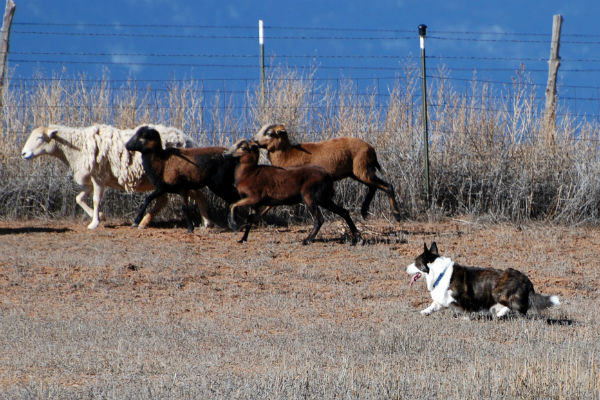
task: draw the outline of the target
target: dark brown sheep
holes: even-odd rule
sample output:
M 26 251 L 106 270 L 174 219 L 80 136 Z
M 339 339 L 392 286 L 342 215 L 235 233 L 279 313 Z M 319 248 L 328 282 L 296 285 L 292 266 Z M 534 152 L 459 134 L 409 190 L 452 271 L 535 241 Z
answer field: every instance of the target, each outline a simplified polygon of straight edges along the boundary
M 187 196 L 192 195 L 196 199 L 204 218 L 206 213 L 204 195 L 198 190 L 207 187 L 228 203 L 236 202 L 239 197 L 234 185 L 234 173 L 238 161 L 223 154 L 227 149 L 222 147 L 188 148 L 183 149 L 175 148 L 163 149 L 158 131 L 148 127 L 141 127 L 126 144 L 126 150 L 141 152 L 144 170 L 155 190 L 147 196 L 133 224 L 139 223 L 151 201 L 165 193 L 176 193 L 182 196 L 184 201 L 183 209 L 187 224 L 188 231 L 192 232 L 194 228 L 190 213 Z
M 367 217 L 369 207 L 377 189 L 383 190 L 388 196 L 393 215 L 398 222 L 402 219 L 397 203 L 393 186 L 378 177 L 375 173 L 381 169 L 375 150 L 371 145 L 360 139 L 351 137 L 341 137 L 319 142 L 308 142 L 295 145 L 291 144 L 285 126 L 281 124 L 269 124 L 262 127 L 254 137 L 260 146 L 267 149 L 270 161 L 275 166 L 286 167 L 312 164 L 322 166 L 336 181 L 349 177 L 367 185 L 368 191 L 361 207 L 361 214 L 363 218 Z
M 246 140 L 241 140 L 231 147 L 228 153 L 239 160 L 239 165 L 236 170 L 235 175 L 236 186 L 241 199 L 230 206 L 229 222 L 232 229 L 236 230 L 235 213 L 236 208 L 246 206 L 252 207 L 256 213 L 262 215 L 272 206 L 283 205 L 291 205 L 304 202 L 308 208 L 314 219 L 314 227 L 311 233 L 303 240 L 302 244 L 308 244 L 312 242 L 320 229 L 323 222 L 323 217 L 318 207 L 323 207 L 343 218 L 349 226 L 352 236 L 352 244 L 356 243 L 360 237 L 357 229 L 352 220 L 348 211 L 333 202 L 334 193 L 334 182 L 331 176 L 321 167 L 312 165 L 289 168 L 285 168 L 263 165 L 258 165 L 259 155 L 259 147 L 257 143 Z M 239 242 L 246 242 L 253 220 L 247 224 L 243 237 Z M 261 213 L 260 208 L 266 206 Z M 256 218 L 256 214 L 251 217 Z

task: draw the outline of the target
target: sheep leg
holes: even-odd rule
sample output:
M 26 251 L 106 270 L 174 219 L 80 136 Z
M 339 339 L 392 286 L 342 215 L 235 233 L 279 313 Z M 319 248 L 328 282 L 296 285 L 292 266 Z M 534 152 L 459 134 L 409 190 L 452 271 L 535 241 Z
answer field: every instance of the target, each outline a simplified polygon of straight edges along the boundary
M 235 209 L 238 207 L 246 206 L 250 206 L 256 203 L 256 201 L 255 200 L 248 197 L 247 197 L 240 200 L 239 200 L 230 206 L 229 218 L 228 219 L 229 225 L 232 230 L 232 231 L 236 232 L 239 228 L 235 220 Z
M 398 205 L 396 200 L 395 191 L 392 185 L 384 181 L 375 175 L 370 176 L 365 179 L 358 179 L 363 183 L 369 186 L 369 190 L 362 205 L 361 209 L 361 213 L 364 219 L 366 215 L 369 207 L 374 195 L 375 190 L 373 187 L 377 188 L 385 192 L 388 196 L 393 215 L 396 221 L 400 222 L 402 218 L 399 209 Z
M 191 213 L 188 194 L 185 192 L 180 193 L 180 194 L 183 199 L 182 212 L 183 212 L 187 227 L 187 231 L 191 234 L 194 230 L 194 226 L 192 218 Z
M 208 216 L 207 206 L 205 198 L 201 191 L 197 191 L 192 191 L 190 196 L 194 199 L 199 209 L 201 215 L 202 221 L 204 227 L 210 227 L 214 225 Z
M 357 229 L 350 216 L 350 213 L 344 208 L 336 204 L 330 199 L 326 199 L 320 203 L 321 206 L 343 218 L 349 227 L 351 231 L 352 237 L 352 245 L 356 244 L 360 238 L 360 235 Z
M 241 239 L 237 241 L 239 242 L 237 243 L 242 243 L 248 240 L 247 239 L 247 238 L 252 225 L 253 224 L 247 223 L 249 224 L 246 224 L 245 230 L 243 235 Z
M 317 205 L 309 200 L 305 202 L 309 209 L 313 217 L 314 223 L 312 232 L 302 241 L 302 245 L 307 245 L 313 242 L 323 223 L 324 219 L 322 214 L 319 209 Z
M 255 207 L 253 207 L 253 209 L 254 213 L 248 216 L 249 220 L 246 224 L 244 233 L 242 237 L 238 242 L 238 243 L 242 243 L 246 241 L 250 230 L 252 226 L 252 224 L 258 224 L 263 214 L 271 208 L 267 207 L 259 212 L 259 210 Z
M 374 197 L 375 193 L 376 193 L 377 187 L 376 187 L 372 185 L 368 185 L 368 191 L 362 204 L 361 209 L 361 215 L 363 219 L 366 219 L 368 215 L 368 211 L 371 202 Z
M 149 224 L 154 216 L 164 208 L 167 203 L 168 198 L 165 194 L 156 200 L 153 206 L 150 211 L 146 213 L 141 221 L 138 226 L 135 222 L 131 225 L 134 227 L 137 226 L 141 229 L 146 228 Z
M 77 204 L 81 207 L 90 218 L 93 218 L 93 211 L 84 200 L 89 194 L 92 190 L 92 186 L 84 186 L 84 190 L 79 193 L 76 197 L 75 199 Z
M 97 228 L 100 222 L 100 214 L 99 209 L 104 189 L 103 185 L 94 178 L 92 176 L 91 180 L 93 188 L 93 211 L 92 220 L 87 227 L 89 229 L 93 229 Z
M 159 189 L 156 189 L 147 196 L 142 205 L 137 215 L 134 220 L 134 222 L 132 226 L 138 226 L 143 217 L 150 202 L 163 194 L 163 191 Z

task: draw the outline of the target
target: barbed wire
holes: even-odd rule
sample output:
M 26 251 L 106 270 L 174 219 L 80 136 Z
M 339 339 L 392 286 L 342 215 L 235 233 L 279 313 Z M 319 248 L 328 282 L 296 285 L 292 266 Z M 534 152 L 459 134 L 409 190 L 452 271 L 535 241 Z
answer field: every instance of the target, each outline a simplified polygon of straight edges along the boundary
M 208 39 L 212 40 L 229 39 L 234 39 L 238 40 L 247 39 L 258 40 L 258 34 L 242 35 L 222 35 L 182 34 L 151 33 L 101 32 L 82 32 L 74 31 L 70 32 L 60 31 L 26 31 L 17 29 L 12 32 L 16 34 L 44 36 L 68 36 L 91 37 L 119 37 L 128 38 L 135 37 L 139 38 L 170 39 Z M 268 40 L 337 40 L 348 41 L 367 40 L 371 41 L 378 40 L 415 40 L 416 36 L 312 36 L 304 35 L 294 36 L 290 35 L 280 36 L 268 36 Z M 503 38 L 497 39 L 491 38 L 473 37 L 437 36 L 431 35 L 426 37 L 430 40 L 455 41 L 486 42 L 498 42 L 532 44 L 547 44 L 552 40 L 548 39 L 509 39 Z M 595 45 L 600 44 L 600 41 L 561 40 L 561 44 L 588 45 Z
M 84 52 L 62 51 L 12 51 L 8 54 L 14 55 L 31 56 L 66 56 L 89 57 L 143 57 L 148 58 L 152 57 L 163 58 L 194 58 L 255 59 L 259 58 L 259 54 L 226 54 L 204 53 L 167 53 L 145 52 Z M 333 55 L 311 54 L 272 54 L 267 56 L 278 60 L 295 59 L 309 59 L 313 60 L 330 59 L 384 60 L 401 61 L 418 61 L 414 56 L 386 55 Z M 527 62 L 534 62 L 547 63 L 548 59 L 540 57 L 498 57 L 464 56 L 428 55 L 426 59 L 432 61 L 453 61 L 457 60 L 464 61 L 483 61 L 496 62 L 500 61 Z M 600 63 L 600 58 L 583 58 L 571 59 L 567 57 L 561 58 L 561 62 Z M 33 59 L 27 61 L 45 61 L 40 59 Z
M 120 52 L 52 51 L 35 49 L 28 51 L 13 51 L 9 53 L 9 62 L 18 64 L 55 65 L 94 65 L 132 67 L 228 69 L 258 69 L 258 65 L 239 62 L 216 62 L 212 60 L 249 60 L 258 58 L 258 54 L 236 54 L 136 52 Z M 14 25 L 35 29 L 17 29 L 12 32 L 18 35 L 106 37 L 122 37 L 180 39 L 258 39 L 258 34 L 241 32 L 237 35 L 222 31 L 232 30 L 257 32 L 257 26 L 226 25 L 222 26 L 212 25 L 86 24 L 20 22 Z M 385 72 L 396 72 L 395 76 L 382 76 L 335 78 L 314 76 L 293 78 L 284 77 L 279 80 L 307 80 L 337 82 L 367 81 L 376 82 L 401 79 L 403 71 L 399 65 L 387 66 L 382 61 L 402 62 L 417 61 L 417 57 L 382 54 L 372 56 L 354 54 L 342 55 L 296 54 L 270 55 L 275 60 L 312 60 L 312 65 L 285 65 L 285 68 L 305 70 Z M 546 58 L 536 57 L 497 56 L 493 57 L 439 54 L 427 56 L 428 61 L 445 63 L 446 71 L 453 72 L 493 73 L 500 72 L 518 73 L 510 82 L 495 79 L 465 78 L 427 74 L 427 78 L 469 83 L 529 87 L 533 90 L 544 88 L 546 83 L 537 83 L 519 76 L 522 66 L 508 67 L 500 66 L 496 67 L 452 65 L 451 62 L 466 61 L 533 63 L 547 62 Z M 359 41 L 407 40 L 415 41 L 418 36 L 416 30 L 390 29 L 366 29 L 323 27 L 282 27 L 265 25 L 266 29 L 289 32 L 303 31 L 303 34 L 269 35 L 267 39 L 286 40 L 340 40 Z M 455 41 L 547 44 L 551 41 L 549 34 L 541 33 L 454 31 L 438 31 L 429 29 L 427 40 Z M 148 28 L 218 30 L 220 34 L 163 33 L 129 32 L 115 31 L 128 28 L 135 30 Z M 574 34 L 562 36 L 580 40 L 562 40 L 560 44 L 587 45 L 600 44 L 599 35 Z M 256 83 L 258 78 L 253 76 L 246 78 L 219 78 L 197 79 L 198 82 L 219 81 L 223 83 L 235 82 Z M 600 72 L 600 68 L 575 67 L 561 68 L 560 73 L 594 74 Z M 162 62 L 146 61 L 146 58 L 193 58 L 211 60 L 210 62 Z M 378 65 L 364 65 L 339 63 L 324 65 L 324 60 L 376 60 Z M 600 97 L 587 95 L 581 98 L 571 94 L 567 96 L 561 95 L 560 101 L 600 102 Z M 571 59 L 567 57 L 560 61 L 567 63 L 599 63 L 600 59 L 577 56 Z M 559 85 L 560 88 L 572 89 L 599 90 L 600 86 L 584 85 Z M 247 90 L 213 90 L 203 92 L 230 95 L 246 94 Z M 522 72 L 536 74 L 548 72 L 545 68 L 528 68 Z M 90 60 L 91 57 L 128 57 L 133 59 Z M 83 28 L 95 27 L 96 32 L 71 31 L 67 28 Z M 134 80 L 164 85 L 167 80 Z M 389 97 L 389 93 L 375 93 L 378 98 Z M 509 99 L 508 96 L 495 96 L 488 99 Z M 540 100 L 544 97 L 538 95 L 529 98 Z M 39 56 L 49 56 L 55 59 L 44 59 Z M 370 93 L 355 93 L 359 95 L 374 95 Z M 72 59 L 85 56 L 86 60 Z M 272 68 L 278 65 L 270 64 L 266 68 Z M 582 114 L 588 118 L 591 114 Z
M 65 23 L 25 21 L 23 22 L 14 22 L 13 25 L 18 26 L 61 27 L 71 27 L 78 28 L 87 27 L 121 29 L 124 28 L 143 29 L 147 28 L 156 29 L 190 29 L 245 30 L 257 30 L 257 25 L 212 25 L 190 24 L 133 24 L 111 23 Z M 374 28 L 343 27 L 280 26 L 265 24 L 265 29 L 292 31 L 300 30 L 307 31 L 340 32 L 363 32 L 386 33 L 417 34 L 417 29 Z M 517 36 L 548 37 L 550 33 L 530 32 L 509 32 L 487 31 L 450 31 L 431 29 L 430 27 L 429 32 L 438 35 L 484 35 L 507 36 Z M 600 34 L 576 34 L 562 33 L 561 36 L 566 37 L 591 37 L 600 38 Z

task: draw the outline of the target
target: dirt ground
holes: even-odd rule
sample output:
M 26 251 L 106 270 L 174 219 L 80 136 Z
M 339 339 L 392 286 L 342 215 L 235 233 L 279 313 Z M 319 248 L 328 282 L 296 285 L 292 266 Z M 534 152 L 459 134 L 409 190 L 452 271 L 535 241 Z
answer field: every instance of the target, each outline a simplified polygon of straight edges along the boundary
M 110 221 L 93 231 L 87 230 L 83 221 L 0 221 L 0 285 L 2 292 L 0 304 L 25 307 L 23 289 L 29 287 L 46 287 L 49 292 L 36 292 L 46 307 L 56 307 L 56 302 L 65 305 L 65 296 L 93 301 L 84 282 L 92 275 L 102 274 L 107 281 L 114 277 L 127 278 L 129 284 L 110 289 L 112 301 L 131 299 L 131 289 L 147 284 L 147 297 L 153 301 L 142 303 L 151 307 L 165 293 L 150 283 L 157 280 L 156 274 L 171 274 L 175 268 L 181 289 L 191 285 L 208 285 L 222 288 L 227 293 L 233 285 L 239 287 L 251 281 L 263 281 L 257 289 L 284 290 L 300 285 L 289 278 L 271 280 L 269 276 L 249 276 L 260 273 L 243 267 L 258 255 L 268 255 L 274 266 L 284 263 L 293 267 L 301 267 L 309 263 L 321 273 L 356 282 L 364 281 L 365 276 L 348 277 L 344 269 L 330 270 L 331 264 L 346 263 L 358 264 L 389 278 L 380 280 L 377 284 L 393 293 L 408 281 L 403 269 L 420 251 L 424 243 L 437 242 L 441 253 L 464 265 L 493 266 L 499 268 L 516 268 L 528 273 L 538 291 L 561 295 L 566 298 L 576 297 L 597 298 L 600 239 L 600 229 L 592 227 L 565 228 L 531 224 L 524 226 L 482 224 L 459 218 L 430 223 L 412 221 L 398 225 L 384 220 L 357 224 L 362 233 L 362 244 L 350 246 L 345 226 L 340 222 L 327 220 L 313 245 L 302 246 L 300 242 L 309 232 L 311 225 L 280 227 L 261 226 L 252 230 L 248 243 L 236 243 L 242 233 L 233 233 L 222 228 L 197 228 L 192 235 L 180 227 L 163 224 L 143 230 L 132 228 L 120 221 Z M 57 287 L 61 288 L 59 297 L 55 296 Z M 19 276 L 18 281 L 13 280 L 16 272 Z M 181 305 L 186 312 L 190 306 Z
M 383 220 L 356 223 L 365 242 L 355 246 L 346 241 L 345 226 L 339 221 L 326 221 L 314 244 L 303 247 L 301 241 L 308 233 L 310 225 L 264 226 L 252 230 L 247 244 L 236 243 L 241 234 L 221 228 L 199 228 L 191 235 L 179 226 L 156 226 L 141 230 L 129 227 L 122 221 L 108 221 L 95 231 L 87 231 L 84 221 L 0 221 L 0 315 L 31 321 L 65 320 L 77 315 L 86 321 L 97 320 L 104 324 L 123 324 L 127 318 L 156 318 L 165 326 L 176 321 L 218 321 L 220 327 L 239 336 L 251 331 L 262 338 L 283 337 L 304 323 L 327 321 L 340 329 L 350 326 L 374 326 L 391 323 L 399 314 L 419 318 L 418 312 L 431 303 L 422 283 L 409 287 L 409 278 L 404 269 L 422 249 L 424 243 L 437 242 L 441 253 L 464 265 L 493 266 L 499 268 L 518 268 L 529 276 L 538 292 L 558 295 L 564 303 L 560 310 L 550 310 L 550 316 L 561 321 L 592 321 L 597 328 L 597 323 L 585 310 L 597 308 L 600 282 L 600 230 L 596 227 L 562 227 L 532 224 L 522 226 L 478 223 L 465 217 L 433 222 L 408 221 L 398 224 Z M 0 363 L 0 387 L 26 386 L 38 382 L 84 387 L 98 380 L 98 373 L 62 367 L 40 367 L 33 361 L 17 363 L 14 354 L 31 351 L 13 340 L 20 335 L 4 328 L 3 336 L 14 337 Z M 232 361 L 219 367 L 238 372 L 234 354 Z M 220 356 L 228 354 L 227 346 L 223 345 Z M 260 362 L 254 367 L 260 372 Z

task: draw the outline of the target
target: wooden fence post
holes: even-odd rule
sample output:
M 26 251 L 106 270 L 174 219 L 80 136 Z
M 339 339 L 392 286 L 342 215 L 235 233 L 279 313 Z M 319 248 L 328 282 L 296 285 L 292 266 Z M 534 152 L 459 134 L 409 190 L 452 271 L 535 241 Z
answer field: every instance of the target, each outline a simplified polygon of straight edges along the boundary
M 558 71 L 560 64 L 560 59 L 559 52 L 561 27 L 563 19 L 561 15 L 553 15 L 553 21 L 552 38 L 550 52 L 550 58 L 548 61 L 549 67 L 548 74 L 548 78 L 545 95 L 546 96 L 544 122 L 543 128 L 545 133 L 545 137 L 548 144 L 554 144 L 554 140 L 556 125 L 556 101 L 557 95 L 556 84 Z
M 4 86 L 6 66 L 9 48 L 9 40 L 12 21 L 16 9 L 16 5 L 13 0 L 7 0 L 0 37 L 0 58 L 1 56 L 0 65 L 0 108 L 3 104 Z

